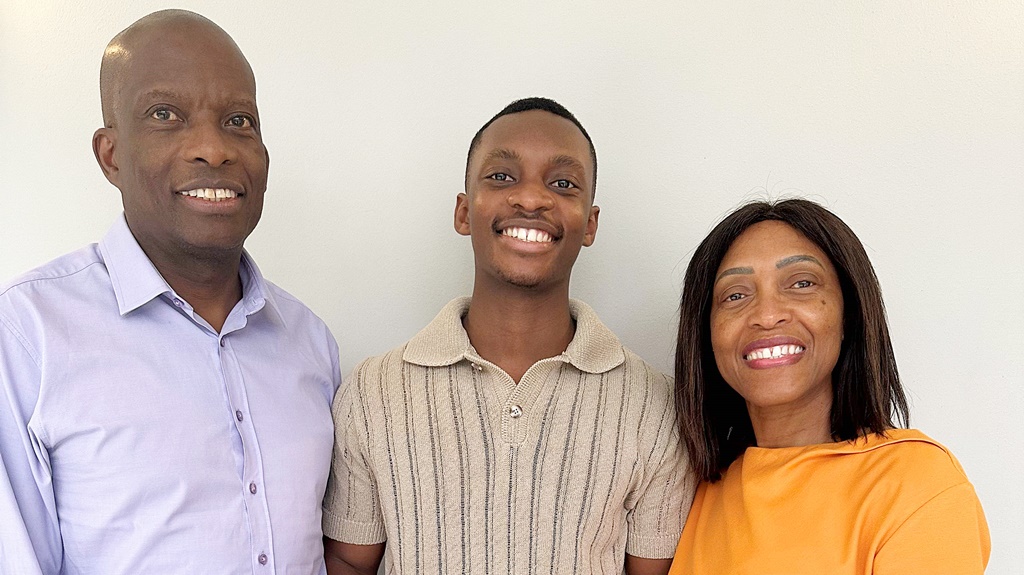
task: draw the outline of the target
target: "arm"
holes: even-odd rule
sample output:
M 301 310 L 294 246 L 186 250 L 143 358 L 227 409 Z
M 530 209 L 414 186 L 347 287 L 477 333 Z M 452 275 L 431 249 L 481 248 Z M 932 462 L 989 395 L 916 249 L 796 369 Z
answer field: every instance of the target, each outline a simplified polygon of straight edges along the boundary
M 384 553 L 386 543 L 363 545 L 345 543 L 325 537 L 325 557 L 328 575 L 376 575 Z
M 627 554 L 625 561 L 625 575 L 667 575 L 673 559 L 647 559 L 637 557 Z
M 38 361 L 0 316 L 0 573 L 15 573 L 27 575 L 46 575 L 58 573 L 62 562 L 62 547 L 51 480 L 48 452 L 28 428 L 29 420 L 37 402 L 41 377 Z
M 323 527 L 325 547 L 325 559 L 330 575 L 362 574 L 375 575 L 382 558 L 386 543 L 386 531 L 381 513 L 373 471 L 365 444 L 368 432 L 362 422 L 366 420 L 359 394 L 361 388 L 358 368 L 342 385 L 332 405 L 332 414 L 335 425 L 335 440 L 330 472 L 323 507 Z
M 690 471 L 676 425 L 675 411 L 671 398 L 671 380 L 657 373 L 652 384 L 655 391 L 661 391 L 661 401 L 653 404 L 659 409 L 650 409 L 639 427 L 640 436 L 638 445 L 644 476 L 634 493 L 635 500 L 626 502 L 630 509 L 627 514 L 626 573 L 666 573 L 674 554 L 695 492 L 696 483 L 694 475 Z
M 940 573 L 955 573 L 963 575 L 982 575 L 988 562 L 991 546 L 988 528 L 982 509 L 972 486 L 968 483 L 963 483 L 945 490 L 931 499 L 909 517 L 882 546 L 875 557 L 873 571 L 874 575 L 922 575 Z

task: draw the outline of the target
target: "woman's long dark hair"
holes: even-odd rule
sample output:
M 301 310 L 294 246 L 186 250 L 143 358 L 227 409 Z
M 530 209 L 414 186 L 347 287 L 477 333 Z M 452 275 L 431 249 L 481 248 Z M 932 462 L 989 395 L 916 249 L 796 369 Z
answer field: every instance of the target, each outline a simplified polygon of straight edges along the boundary
M 833 440 L 849 440 L 868 433 L 883 433 L 890 428 L 909 425 L 909 412 L 904 391 L 900 383 L 877 277 L 861 242 L 845 223 L 822 206 L 803 198 L 775 202 L 760 201 L 745 205 L 729 215 L 713 229 L 696 250 L 686 271 L 681 302 L 675 366 L 677 410 L 681 432 L 692 468 L 701 480 L 715 481 L 748 446 L 756 444 L 745 401 L 722 378 L 717 368 L 711 344 L 710 321 L 713 286 L 716 272 L 730 246 L 748 227 L 763 221 L 780 221 L 791 226 L 819 247 L 833 264 L 841 284 L 844 306 L 843 328 L 844 335 L 838 360 L 832 374 L 833 394 L 830 419 Z

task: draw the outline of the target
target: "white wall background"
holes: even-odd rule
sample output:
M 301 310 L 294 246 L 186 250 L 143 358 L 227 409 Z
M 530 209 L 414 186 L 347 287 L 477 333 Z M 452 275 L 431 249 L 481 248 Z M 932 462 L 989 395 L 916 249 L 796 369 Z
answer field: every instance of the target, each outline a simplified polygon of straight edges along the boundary
M 771 2 L 464 1 L 407 2 L 303 0 L 287 3 L 185 0 L 181 4 L 213 18 L 234 36 L 256 70 L 265 140 L 273 158 L 264 218 L 247 245 L 269 277 L 301 298 L 325 319 L 339 339 L 343 369 L 409 339 L 450 297 L 470 291 L 472 274 L 470 243 L 452 230 L 453 197 L 461 190 L 466 148 L 476 128 L 515 97 L 552 96 L 574 111 L 594 137 L 599 157 L 600 234 L 575 267 L 574 295 L 590 302 L 626 344 L 666 371 L 670 370 L 681 276 L 696 244 L 725 213 L 749 198 L 799 193 L 821 201 L 847 221 L 865 242 L 882 282 L 901 371 L 911 396 L 913 424 L 953 448 L 973 481 L 989 518 L 994 548 L 989 574 L 1017 574 L 1024 563 L 1024 179 L 1024 3 L 1007 1 Z M 98 94 L 99 58 L 108 39 L 140 16 L 167 5 L 153 1 L 3 0 L 0 4 L 0 281 L 101 237 L 120 211 L 120 196 L 103 178 L 90 152 L 91 133 L 101 124 Z

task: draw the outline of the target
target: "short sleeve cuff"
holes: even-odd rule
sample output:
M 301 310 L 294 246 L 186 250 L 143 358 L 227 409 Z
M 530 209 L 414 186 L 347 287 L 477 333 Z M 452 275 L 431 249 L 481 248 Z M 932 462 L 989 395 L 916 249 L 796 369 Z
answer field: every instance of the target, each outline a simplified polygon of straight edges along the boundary
M 636 536 L 631 534 L 627 536 L 626 553 L 635 557 L 647 559 L 669 559 L 673 557 L 679 542 L 681 532 L 674 535 L 646 536 Z
M 385 526 L 381 523 L 364 523 L 344 519 L 325 508 L 323 512 L 322 525 L 324 535 L 328 538 L 346 543 L 361 545 L 367 545 L 383 543 L 387 540 Z

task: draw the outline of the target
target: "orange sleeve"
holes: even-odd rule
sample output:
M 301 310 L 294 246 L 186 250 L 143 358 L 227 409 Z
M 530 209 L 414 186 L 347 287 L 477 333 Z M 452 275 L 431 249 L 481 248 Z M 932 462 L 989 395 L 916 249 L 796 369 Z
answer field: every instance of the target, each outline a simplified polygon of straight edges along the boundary
M 983 574 L 989 559 L 991 545 L 988 527 L 979 501 L 970 483 L 963 483 L 945 490 L 930 500 L 913 513 L 882 546 L 875 556 L 873 575 L 932 575 L 942 573 L 965 575 Z

